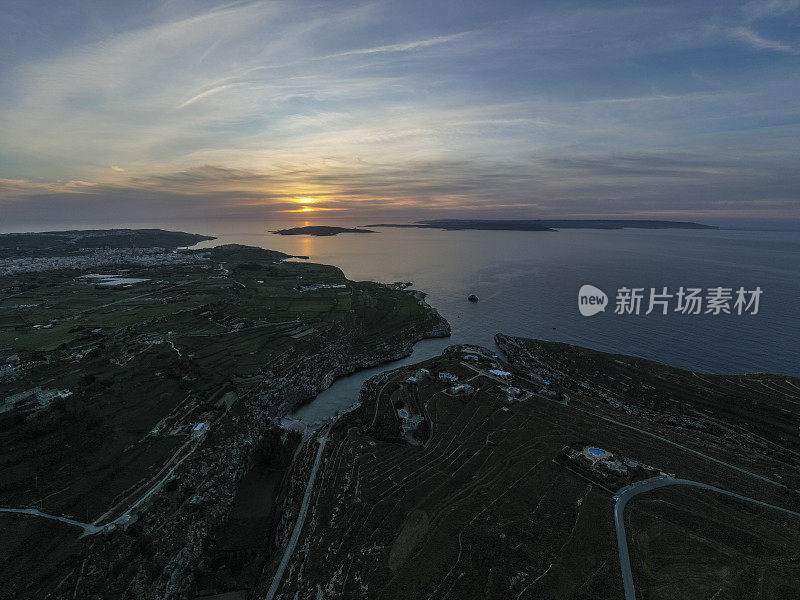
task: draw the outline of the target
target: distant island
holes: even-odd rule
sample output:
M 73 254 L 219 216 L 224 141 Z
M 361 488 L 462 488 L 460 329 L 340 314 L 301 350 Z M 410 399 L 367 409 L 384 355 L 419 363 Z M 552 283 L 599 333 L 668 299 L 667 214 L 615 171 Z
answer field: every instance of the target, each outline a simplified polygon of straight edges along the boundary
M 14 233 L 0 234 L 0 258 L 19 256 L 29 257 L 40 256 L 57 256 L 87 249 L 116 248 L 175 248 L 194 245 L 199 242 L 216 239 L 215 237 L 197 234 L 156 229 L 109 229 L 107 230 L 76 230 L 29 233 Z
M 423 220 L 408 224 L 383 223 L 367 225 L 367 227 L 423 228 L 449 230 L 496 230 L 519 231 L 555 231 L 559 229 L 605 229 L 603 230 L 630 228 L 645 229 L 716 229 L 718 227 L 691 222 L 647 220 L 582 220 L 562 219 L 554 220 L 550 219 L 532 220 L 476 220 L 443 219 L 439 220 Z
M 348 228 L 329 226 L 305 226 L 273 231 L 270 233 L 281 235 L 303 235 L 326 236 L 334 236 L 343 233 L 377 233 L 368 229 L 352 228 Z

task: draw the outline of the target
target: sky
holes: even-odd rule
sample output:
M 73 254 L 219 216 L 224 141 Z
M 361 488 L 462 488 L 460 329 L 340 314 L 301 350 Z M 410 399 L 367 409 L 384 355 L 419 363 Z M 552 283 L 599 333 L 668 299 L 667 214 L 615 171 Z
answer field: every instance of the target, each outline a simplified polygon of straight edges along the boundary
M 96 221 L 305 218 L 409 221 L 426 218 L 648 218 L 723 223 L 800 222 L 800 0 L 614 2 L 610 1 L 439 2 L 435 0 L 386 2 L 210 2 L 205 0 L 152 2 L 4 0 L 0 13 L 0 221 L 25 223 Z

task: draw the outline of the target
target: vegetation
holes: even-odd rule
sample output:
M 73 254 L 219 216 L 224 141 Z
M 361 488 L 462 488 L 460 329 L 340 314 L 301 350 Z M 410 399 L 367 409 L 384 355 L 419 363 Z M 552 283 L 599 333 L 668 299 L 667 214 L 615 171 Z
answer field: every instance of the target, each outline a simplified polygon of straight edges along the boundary
M 146 248 L 150 247 L 173 248 L 193 245 L 201 241 L 215 239 L 212 237 L 194 234 L 153 229 L 112 229 L 108 230 L 80 230 L 37 233 L 18 233 L 0 234 L 0 258 L 13 257 L 57 256 L 70 254 L 84 249 L 103 248 Z
M 303 235 L 326 236 L 333 236 L 342 233 L 376 233 L 368 229 L 356 228 L 348 228 L 329 226 L 305 226 L 273 231 L 272 233 L 283 235 Z
M 625 228 L 648 229 L 715 229 L 717 227 L 690 222 L 663 221 L 651 220 L 616 220 L 600 219 L 592 220 L 566 219 L 554 220 L 550 219 L 528 220 L 480 220 L 458 219 L 440 219 L 438 220 L 425 220 L 409 224 L 392 224 L 388 223 L 368 225 L 372 227 L 405 227 L 428 228 L 448 230 L 488 230 L 511 231 L 552 231 L 560 229 L 620 229 Z
M 508 364 L 484 349 L 451 346 L 441 357 L 374 377 L 362 388 L 362 407 L 340 418 L 331 432 L 317 479 L 313 524 L 307 525 L 280 588 L 283 597 L 312 597 L 318 585 L 336 597 L 385 598 L 535 598 L 616 599 L 623 596 L 614 517 L 615 491 L 659 471 L 712 485 L 790 510 L 796 492 L 782 484 L 794 482 L 797 466 L 793 449 L 779 446 L 780 426 L 761 424 L 765 403 L 782 404 L 781 418 L 798 419 L 798 379 L 768 376 L 716 377 L 560 344 L 498 336 L 498 343 L 511 360 Z M 742 597 L 791 598 L 800 592 L 797 549 L 800 538 L 800 518 L 703 490 L 668 487 L 636 496 L 625 513 L 636 587 L 642 598 Z M 592 444 L 632 462 L 625 475 L 603 478 L 598 473 L 558 459 L 568 446 L 583 448 Z M 431 432 L 422 428 L 413 439 L 402 436 L 398 407 L 409 407 L 433 425 Z M 488 373 L 491 368 L 510 371 L 519 395 L 508 396 L 507 385 Z M 455 375 L 473 391 L 455 394 L 452 381 L 437 377 L 440 372 Z M 423 366 L 431 375 L 408 381 Z M 738 397 L 750 397 L 749 412 Z M 312 449 L 301 467 L 306 470 Z
M 262 531 L 272 523 L 271 495 L 262 495 L 261 513 L 252 513 L 262 529 L 247 526 L 249 491 L 235 501 L 239 477 L 248 490 L 270 485 L 276 494 L 294 450 L 268 419 L 315 394 L 338 374 L 380 362 L 410 349 L 419 338 L 446 331 L 446 323 L 411 294 L 372 283 L 350 282 L 337 267 L 283 261 L 285 254 L 257 248 L 232 245 L 188 252 L 197 259 L 181 265 L 150 266 L 120 265 L 126 277 L 148 280 L 124 286 L 96 287 L 71 269 L 0 278 L 0 348 L 22 361 L 14 376 L 0 380 L 0 400 L 34 388 L 68 390 L 69 396 L 0 413 L 0 507 L 29 507 L 102 527 L 125 515 L 137 519 L 139 534 L 92 537 L 82 558 L 106 566 L 122 555 L 130 566 L 96 567 L 96 578 L 82 577 L 82 585 L 100 587 L 103 598 L 122 597 L 131 585 L 154 585 L 177 569 L 168 560 L 182 545 L 222 528 L 229 501 L 242 532 Z M 49 526 L 36 517 L 0 515 L 15 532 L 1 544 L 3 556 L 12 557 L 0 566 L 0 578 L 13 598 L 38 598 L 50 593 L 73 597 L 76 564 L 55 551 L 54 562 L 42 557 L 35 572 L 29 571 L 25 552 L 15 559 L 15 549 Z M 78 528 L 54 522 L 55 528 L 77 540 Z M 219 515 L 219 521 L 206 525 L 199 515 Z M 234 405 L 220 403 L 229 391 L 236 393 Z M 197 438 L 193 429 L 204 422 L 208 429 Z M 306 287 L 313 284 L 336 284 L 342 287 Z M 187 573 L 194 577 L 194 565 L 186 564 Z M 98 579 L 109 570 L 113 579 Z

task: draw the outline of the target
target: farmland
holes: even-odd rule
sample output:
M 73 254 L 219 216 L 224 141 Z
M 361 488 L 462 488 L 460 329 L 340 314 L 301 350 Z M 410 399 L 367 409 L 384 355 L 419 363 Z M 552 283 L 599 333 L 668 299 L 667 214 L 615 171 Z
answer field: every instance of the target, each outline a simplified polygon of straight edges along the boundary
M 363 386 L 360 408 L 340 417 L 327 437 L 308 520 L 274 598 L 313 597 L 318 589 L 331 596 L 353 598 L 623 598 L 622 562 L 630 564 L 639 598 L 737 597 L 746 588 L 754 598 L 795 597 L 800 589 L 796 550 L 800 527 L 795 478 L 797 463 L 791 441 L 740 406 L 734 417 L 730 412 L 738 397 L 752 398 L 753 406 L 771 402 L 796 419 L 796 379 L 769 376 L 713 377 L 622 356 L 611 356 L 561 344 L 498 336 L 498 345 L 507 352 L 508 362 L 482 348 L 451 346 L 438 358 L 377 376 Z M 624 512 L 630 556 L 621 557 L 614 515 L 619 491 L 653 482 L 666 486 L 632 496 Z M 419 412 L 431 428 L 412 438 L 403 434 L 407 412 Z M 709 490 L 667 485 L 680 479 L 715 486 L 748 499 L 738 500 Z M 609 459 L 562 459 L 569 446 L 592 448 Z M 296 467 L 306 480 L 316 446 L 308 447 Z M 253 597 L 264 598 L 272 576 Z M 641 396 L 639 387 L 656 391 Z M 284 532 L 293 521 L 291 516 L 284 521 Z
M 70 519 L 105 533 L 79 540 L 80 529 L 47 518 L 6 512 L 1 515 L 7 534 L 1 543 L 0 598 L 39 598 L 48 593 L 72 597 L 79 584 L 122 596 L 135 579 L 138 588 L 160 585 L 182 570 L 193 581 L 192 565 L 168 563 L 187 543 L 205 537 L 218 523 L 196 519 L 198 507 L 207 515 L 232 513 L 234 519 L 270 521 L 269 499 L 282 480 L 280 452 L 271 447 L 268 459 L 257 459 L 275 419 L 330 384 L 335 376 L 410 353 L 413 343 L 424 336 L 448 334 L 447 323 L 414 295 L 375 283 L 348 281 L 336 267 L 287 261 L 282 253 L 240 246 L 221 246 L 201 251 L 185 251 L 179 264 L 119 264 L 101 272 L 136 282 L 102 287 L 75 269 L 54 269 L 0 278 L 0 346 L 5 366 L 0 384 L 0 398 L 4 399 L 0 432 L 0 507 L 31 509 L 54 518 Z M 64 541 L 32 570 L 29 556 L 18 549 L 40 536 Z M 80 570 L 121 552 L 131 557 L 123 562 L 109 558 L 102 580 L 86 576 Z M 266 509 L 253 511 L 249 489 L 265 498 Z M 183 518 L 192 525 L 186 529 L 177 525 Z M 239 480 L 245 490 L 236 501 Z
M 0 598 L 186 598 L 268 600 L 299 598 L 533 599 L 792 598 L 800 594 L 799 380 L 771 374 L 711 375 L 553 342 L 496 335 L 499 353 L 472 345 L 449 346 L 440 356 L 380 373 L 366 382 L 352 408 L 310 429 L 289 418 L 295 406 L 312 399 L 338 376 L 408 355 L 418 339 L 449 334 L 449 325 L 406 283 L 353 282 L 335 267 L 294 261 L 278 252 L 230 244 L 209 249 L 101 255 L 134 259 L 99 269 L 67 268 L 45 255 L 35 271 L 0 276 L 0 448 L 0 523 L 5 534 L 0 542 Z

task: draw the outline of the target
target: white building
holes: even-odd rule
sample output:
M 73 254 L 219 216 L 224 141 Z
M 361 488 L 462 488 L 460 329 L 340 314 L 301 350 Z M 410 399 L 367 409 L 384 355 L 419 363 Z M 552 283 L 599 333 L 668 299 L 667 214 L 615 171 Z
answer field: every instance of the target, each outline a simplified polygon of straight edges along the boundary
M 3 410 L 9 410 L 12 408 L 22 408 L 30 410 L 35 410 L 47 408 L 51 402 L 59 398 L 66 398 L 71 396 L 72 392 L 68 390 L 48 389 L 44 389 L 40 386 L 5 397 Z
M 191 436 L 195 438 L 200 438 L 204 436 L 210 428 L 210 424 L 207 422 L 200 422 L 193 427 Z
M 450 394 L 469 394 L 473 392 L 472 386 L 465 384 L 457 384 L 449 389 Z
M 510 379 L 512 375 L 511 374 L 510 372 L 504 370 L 496 369 L 490 369 L 489 373 L 497 377 L 499 377 L 505 379 Z

